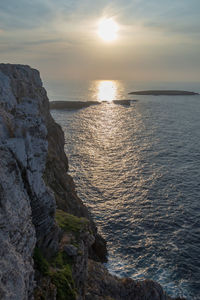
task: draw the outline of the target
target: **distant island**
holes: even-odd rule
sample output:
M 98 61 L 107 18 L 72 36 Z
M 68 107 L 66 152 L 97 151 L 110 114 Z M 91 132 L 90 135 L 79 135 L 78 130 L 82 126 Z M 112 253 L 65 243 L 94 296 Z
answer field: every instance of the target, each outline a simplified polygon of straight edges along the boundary
M 97 101 L 65 101 L 51 101 L 50 104 L 50 109 L 71 109 L 69 110 L 79 109 L 91 106 L 92 105 L 97 105 L 101 103 Z
M 173 96 L 192 95 L 199 95 L 199 93 L 187 91 L 171 90 L 148 90 L 144 91 L 137 91 L 128 93 L 128 94 L 137 95 L 151 95 L 158 96 L 162 95 Z
M 58 109 L 76 110 L 89 107 L 90 106 L 94 105 L 98 105 L 102 103 L 109 103 L 109 101 L 100 101 L 102 102 L 96 101 L 51 101 L 50 104 L 50 109 L 55 109 L 60 110 Z M 123 100 L 114 100 L 112 101 L 115 105 L 116 104 L 127 106 L 130 106 L 131 102 L 136 102 L 139 100 L 127 100 L 121 99 Z

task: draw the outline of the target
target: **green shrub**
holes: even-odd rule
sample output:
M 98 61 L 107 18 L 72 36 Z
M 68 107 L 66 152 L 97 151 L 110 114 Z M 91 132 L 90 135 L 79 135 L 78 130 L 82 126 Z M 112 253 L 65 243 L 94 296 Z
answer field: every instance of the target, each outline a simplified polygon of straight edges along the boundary
M 89 220 L 85 218 L 79 218 L 73 215 L 67 213 L 61 210 L 57 210 L 56 213 L 56 220 L 60 228 L 67 232 L 71 232 L 71 231 L 76 234 L 79 234 L 81 231 L 88 230 L 89 222 Z
M 76 294 L 74 282 L 72 278 L 72 272 L 70 266 L 66 265 L 64 268 L 56 272 L 53 272 L 51 275 L 52 282 L 54 283 L 57 288 L 57 295 L 56 299 L 59 300 L 76 300 Z
M 71 267 L 74 261 L 73 258 L 68 256 L 66 252 L 62 251 L 59 251 L 56 255 L 56 256 L 52 258 L 51 262 L 51 266 L 55 268 L 62 268 L 66 265 L 69 265 Z

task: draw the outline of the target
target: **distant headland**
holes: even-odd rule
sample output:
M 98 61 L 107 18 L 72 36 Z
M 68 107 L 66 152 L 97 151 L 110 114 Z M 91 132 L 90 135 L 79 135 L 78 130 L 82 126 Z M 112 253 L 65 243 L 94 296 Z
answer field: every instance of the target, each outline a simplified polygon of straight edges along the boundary
M 131 92 L 128 94 L 137 95 L 148 95 L 159 96 L 163 95 L 170 96 L 175 96 L 192 95 L 199 95 L 199 93 L 188 91 L 171 90 L 147 90 L 145 91 L 139 91 Z

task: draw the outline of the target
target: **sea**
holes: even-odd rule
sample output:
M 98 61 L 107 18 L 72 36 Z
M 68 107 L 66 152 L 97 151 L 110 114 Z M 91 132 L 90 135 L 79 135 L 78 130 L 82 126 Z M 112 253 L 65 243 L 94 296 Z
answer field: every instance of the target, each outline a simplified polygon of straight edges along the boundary
M 78 194 L 91 212 L 101 234 L 106 239 L 109 253 L 107 267 L 111 273 L 121 277 L 128 276 L 136 280 L 151 279 L 160 283 L 169 295 L 184 297 L 195 300 L 200 299 L 200 96 L 146 96 L 128 95 L 130 91 L 153 89 L 176 89 L 200 92 L 200 83 L 169 83 L 142 82 L 111 80 L 80 81 L 69 81 L 64 84 L 48 83 L 46 87 L 49 92 L 50 101 L 62 100 L 87 101 L 92 100 L 101 102 L 101 104 L 78 110 L 51 110 L 52 116 L 62 126 L 65 136 L 65 150 L 69 160 L 69 172 L 73 176 Z M 111 100 L 127 99 L 138 100 L 131 102 L 130 106 L 115 104 Z

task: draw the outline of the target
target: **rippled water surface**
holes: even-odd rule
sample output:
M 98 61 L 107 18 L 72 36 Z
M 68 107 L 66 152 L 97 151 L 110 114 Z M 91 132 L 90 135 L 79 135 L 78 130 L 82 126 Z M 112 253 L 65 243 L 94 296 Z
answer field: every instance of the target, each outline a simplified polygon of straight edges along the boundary
M 132 103 L 130 107 L 106 103 L 75 111 L 52 111 L 53 116 L 57 122 L 61 124 L 65 133 L 66 143 L 65 149 L 70 162 L 70 171 L 76 182 L 79 195 L 90 209 L 101 232 L 108 242 L 109 258 L 108 267 L 111 272 L 121 276 L 130 276 L 135 279 L 148 278 L 156 280 L 162 284 L 167 292 L 172 295 L 186 296 L 190 299 L 200 299 L 200 100 L 200 96 L 166 97 L 140 96 L 139 101 Z M 105 100 L 110 101 L 112 95 Z

